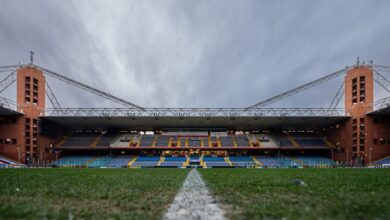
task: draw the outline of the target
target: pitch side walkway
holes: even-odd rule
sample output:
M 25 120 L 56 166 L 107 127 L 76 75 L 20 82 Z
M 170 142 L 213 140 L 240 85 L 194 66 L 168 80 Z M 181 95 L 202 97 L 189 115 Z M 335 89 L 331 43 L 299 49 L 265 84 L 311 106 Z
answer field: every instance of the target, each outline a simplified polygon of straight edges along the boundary
M 222 210 L 214 200 L 197 170 L 193 168 L 189 173 L 184 183 L 167 212 L 163 218 L 165 220 L 170 220 L 195 219 L 220 220 L 224 219 L 224 214 Z

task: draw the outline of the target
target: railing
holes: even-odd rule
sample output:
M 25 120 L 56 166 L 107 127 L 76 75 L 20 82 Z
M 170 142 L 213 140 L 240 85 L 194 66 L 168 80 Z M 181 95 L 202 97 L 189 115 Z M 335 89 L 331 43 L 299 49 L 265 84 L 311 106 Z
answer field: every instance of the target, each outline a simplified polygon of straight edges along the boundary
M 44 116 L 80 117 L 157 117 L 176 117 L 180 118 L 189 117 L 232 117 L 230 118 L 239 117 L 294 117 L 292 116 L 301 117 L 310 117 L 333 116 L 347 116 L 344 109 L 313 108 L 255 108 L 248 110 L 244 108 L 146 108 L 143 110 L 124 108 L 63 108 L 61 112 L 60 112 L 55 109 L 50 108 L 45 110 Z

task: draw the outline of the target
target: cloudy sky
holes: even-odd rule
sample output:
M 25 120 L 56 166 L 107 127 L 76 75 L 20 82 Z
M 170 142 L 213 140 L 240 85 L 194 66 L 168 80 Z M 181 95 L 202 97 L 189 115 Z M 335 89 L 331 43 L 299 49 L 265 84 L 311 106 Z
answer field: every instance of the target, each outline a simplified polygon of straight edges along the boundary
M 122 1 L 118 0 L 94 1 L 73 1 L 1 0 L 0 5 L 0 66 L 28 62 L 30 49 L 36 52 L 35 63 L 144 107 L 245 107 L 267 98 L 355 63 L 357 56 L 366 61 L 373 59 L 374 63 L 390 65 L 390 0 L 353 0 L 345 1 L 337 0 L 315 1 L 310 0 L 276 1 L 245 0 L 195 1 Z M 62 106 L 69 107 L 113 107 L 117 105 L 48 77 L 49 82 Z M 328 106 L 343 78 L 339 78 L 321 86 L 271 105 L 287 107 L 303 106 L 308 107 Z M 14 88 L 10 87 L 2 96 L 13 97 Z

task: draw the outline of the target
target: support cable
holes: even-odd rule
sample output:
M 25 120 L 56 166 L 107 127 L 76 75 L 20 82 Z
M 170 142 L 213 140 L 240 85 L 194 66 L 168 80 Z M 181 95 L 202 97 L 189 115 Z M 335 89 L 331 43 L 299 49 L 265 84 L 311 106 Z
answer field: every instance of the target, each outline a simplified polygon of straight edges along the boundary
M 328 109 L 330 110 L 333 109 L 337 108 L 338 105 L 340 101 L 344 94 L 344 82 L 342 82 L 336 94 L 332 100 L 332 101 Z
M 60 80 L 69 84 L 77 87 L 89 92 L 117 103 L 125 106 L 142 110 L 144 110 L 145 109 L 141 107 L 125 100 L 114 96 L 112 95 L 92 87 L 77 81 L 64 76 L 60 74 L 40 66 L 36 66 L 38 67 L 42 70 L 48 75 L 52 77 Z
M 59 114 L 61 110 L 62 112 L 62 109 L 58 101 L 58 100 L 54 94 L 54 93 L 50 86 L 48 82 L 46 80 L 46 87 L 47 85 L 46 94 L 54 109 L 55 109 Z
M 0 93 L 2 93 L 4 91 L 16 81 L 16 70 L 15 70 L 8 75 L 1 81 L 0 82 Z
M 347 69 L 347 67 L 345 68 L 337 71 L 327 75 L 318 79 L 305 84 L 280 94 L 264 100 L 248 107 L 245 109 L 248 110 L 252 108 L 256 108 L 263 107 L 277 101 L 285 98 L 303 91 L 330 80 L 339 76 L 344 75 Z
M 390 92 L 390 81 L 376 70 L 375 68 L 374 70 L 376 74 L 375 73 L 375 77 L 374 80 L 383 88 L 388 92 Z

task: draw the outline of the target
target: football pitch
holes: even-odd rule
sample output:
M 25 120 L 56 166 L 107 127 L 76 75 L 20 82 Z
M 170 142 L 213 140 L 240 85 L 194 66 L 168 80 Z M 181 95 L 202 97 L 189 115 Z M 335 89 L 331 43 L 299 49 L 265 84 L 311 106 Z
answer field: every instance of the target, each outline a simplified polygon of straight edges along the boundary
M 199 169 L 201 176 L 217 202 L 223 210 L 227 219 L 381 219 L 387 219 L 390 214 L 390 169 Z M 161 219 L 185 180 L 190 170 L 182 169 L 160 169 L 0 169 L 0 219 L 110 219 Z M 306 186 L 295 184 L 299 180 L 305 182 Z

